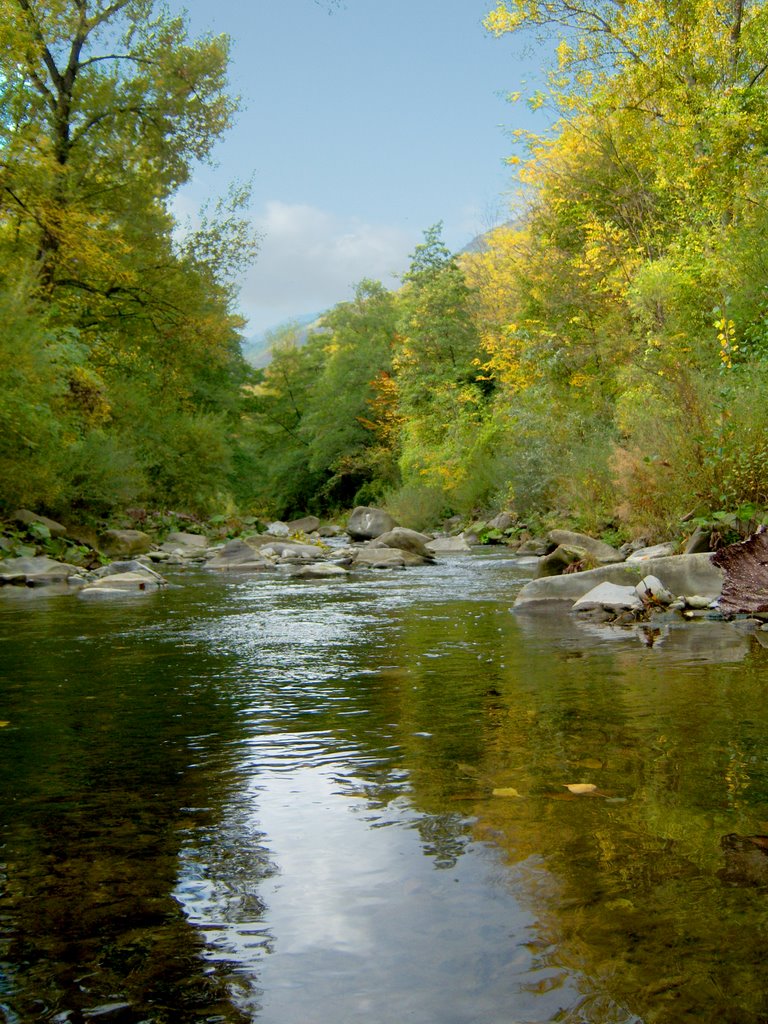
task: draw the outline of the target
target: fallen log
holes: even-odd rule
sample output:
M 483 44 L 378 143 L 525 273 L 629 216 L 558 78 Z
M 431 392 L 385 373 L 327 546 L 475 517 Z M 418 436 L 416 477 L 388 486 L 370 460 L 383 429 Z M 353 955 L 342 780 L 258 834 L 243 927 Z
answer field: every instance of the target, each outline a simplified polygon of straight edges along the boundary
M 744 541 L 721 548 L 712 555 L 712 562 L 724 572 L 724 580 L 717 607 L 725 614 L 756 613 L 768 613 L 768 532 L 764 527 Z

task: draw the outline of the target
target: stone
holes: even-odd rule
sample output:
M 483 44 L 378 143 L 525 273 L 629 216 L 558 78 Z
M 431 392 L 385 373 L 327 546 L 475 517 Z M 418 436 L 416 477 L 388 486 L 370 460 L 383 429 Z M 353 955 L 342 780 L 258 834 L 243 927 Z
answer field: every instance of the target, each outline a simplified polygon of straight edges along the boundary
M 433 560 L 434 556 L 427 546 L 430 542 L 429 537 L 416 531 L 401 527 L 395 527 L 370 542 L 369 547 L 385 547 L 414 553 L 427 560 Z
M 542 557 L 546 555 L 555 549 L 557 545 L 553 545 L 545 539 L 541 538 L 531 538 L 522 542 L 517 549 L 516 554 L 523 557 L 535 556 Z
M 80 577 L 85 576 L 83 570 L 71 564 L 59 562 L 45 556 L 28 556 L 8 559 L 0 561 L 0 585 L 5 584 L 27 585 L 34 586 L 64 582 L 73 577 Z
M 684 553 L 688 554 L 711 551 L 712 528 L 697 527 L 686 543 Z
M 633 551 L 627 556 L 626 561 L 631 562 L 647 561 L 651 559 L 670 556 L 674 555 L 676 550 L 675 545 L 671 543 L 664 543 L 652 546 L 642 547 Z
M 603 566 L 582 572 L 536 579 L 526 584 L 518 594 L 513 606 L 515 611 L 554 608 L 561 602 L 572 604 L 599 583 L 605 581 L 635 587 L 647 574 L 657 577 L 670 592 L 676 595 L 700 594 L 712 603 L 719 595 L 722 587 L 723 574 L 713 563 L 709 552 L 691 555 L 678 555 L 659 558 L 633 564 L 628 562 Z
M 343 535 L 345 531 L 339 526 L 331 524 L 326 524 L 319 527 L 316 532 L 320 538 L 328 538 L 337 537 Z
M 323 556 L 323 550 L 316 545 L 294 541 L 274 540 L 270 543 L 259 545 L 259 553 L 264 557 L 269 558 L 273 557 L 285 562 L 289 561 L 298 562 L 296 561 L 310 562 L 315 561 Z
M 287 525 L 291 535 L 299 533 L 308 534 L 316 532 L 320 526 L 320 520 L 314 516 L 307 516 L 290 521 Z
M 638 595 L 644 603 L 655 603 L 668 606 L 672 604 L 674 600 L 674 596 L 662 583 L 657 577 L 650 575 L 646 575 L 635 588 Z
M 365 547 L 358 550 L 353 564 L 373 568 L 403 568 L 407 566 L 416 566 L 425 564 L 426 560 L 420 556 L 411 552 L 392 548 L 379 548 Z
M 106 530 L 99 538 L 99 548 L 108 558 L 123 558 L 148 552 L 152 546 L 152 540 L 146 533 L 136 530 L 115 530 Z
M 578 532 L 557 529 L 549 532 L 548 537 L 550 543 L 559 546 L 565 546 L 586 552 L 596 564 L 612 564 L 624 561 L 624 556 L 615 548 L 599 540 Z
M 43 515 L 41 515 L 27 509 L 21 508 L 12 513 L 11 520 L 21 526 L 26 527 L 34 523 L 38 523 L 46 527 L 52 537 L 60 537 L 65 536 L 67 532 L 67 528 L 63 525 Z
M 710 608 L 710 607 L 715 599 L 711 599 L 709 596 L 694 594 L 692 595 L 687 595 L 683 597 L 685 607 L 694 610 L 702 610 Z
M 151 577 L 144 572 L 123 572 L 86 582 L 80 592 L 80 596 L 86 596 L 110 594 L 137 594 L 156 590 L 166 585 L 166 581 L 153 572 Z
M 513 526 L 516 520 L 515 520 L 514 516 L 507 512 L 502 512 L 497 515 L 488 522 L 488 528 L 498 530 L 503 532 Z
M 294 578 L 307 579 L 324 579 L 341 578 L 348 575 L 347 570 L 339 565 L 327 562 L 319 562 L 306 565 L 280 565 L 280 571 Z
M 463 535 L 449 537 L 437 537 L 430 541 L 425 545 L 428 551 L 434 554 L 454 554 L 471 552 L 471 547 Z
M 183 532 L 173 532 L 168 534 L 164 543 L 160 548 L 164 550 L 172 550 L 166 545 L 171 545 L 174 549 L 179 548 L 193 549 L 199 551 L 204 551 L 209 545 L 208 538 L 202 535 Z
M 151 581 L 164 584 L 166 582 L 162 576 L 149 566 L 138 560 L 116 561 L 93 571 L 87 576 L 89 581 L 130 573 L 138 574 Z
M 554 576 L 562 574 L 571 566 L 581 561 L 587 556 L 587 552 L 583 549 L 561 544 L 553 551 L 539 559 L 537 573 L 537 578 Z
M 618 613 L 626 610 L 633 611 L 641 611 L 644 607 L 643 603 L 634 586 L 620 585 L 606 581 L 598 584 L 577 600 L 573 605 L 571 610 L 575 612 L 603 609 L 614 613 Z
M 291 531 L 286 523 L 280 521 L 276 521 L 268 524 L 266 531 L 270 536 L 283 538 L 290 536 Z
M 263 556 L 258 550 L 247 541 L 239 538 L 230 541 L 222 548 L 212 552 L 204 564 L 205 568 L 219 570 L 257 571 L 272 568 L 272 561 Z
M 392 516 L 382 509 L 364 506 L 357 506 L 350 515 L 347 524 L 347 532 L 353 540 L 367 540 L 374 539 L 392 530 L 398 525 Z
M 755 633 L 761 629 L 763 624 L 761 620 L 752 618 L 736 620 L 732 626 L 740 632 L 747 634 Z

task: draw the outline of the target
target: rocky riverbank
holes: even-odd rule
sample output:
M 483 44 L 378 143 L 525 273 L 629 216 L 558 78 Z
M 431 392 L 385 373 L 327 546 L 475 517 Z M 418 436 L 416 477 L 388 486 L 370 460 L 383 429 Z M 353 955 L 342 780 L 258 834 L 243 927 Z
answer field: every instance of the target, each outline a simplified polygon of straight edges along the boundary
M 445 555 L 466 553 L 482 542 L 504 541 L 510 556 L 533 568 L 535 578 L 522 588 L 513 605 L 516 612 L 566 610 L 596 621 L 627 625 L 662 613 L 714 617 L 752 616 L 756 629 L 768 622 L 768 533 L 762 532 L 745 542 L 715 551 L 692 551 L 676 554 L 672 543 L 647 547 L 629 544 L 617 549 L 600 540 L 572 531 L 552 530 L 544 538 L 529 538 L 513 545 L 508 535 L 511 518 L 507 514 L 463 530 L 451 522 L 439 534 L 425 534 L 399 526 L 385 510 L 358 506 L 342 526 L 321 523 L 316 517 L 265 524 L 263 531 L 245 530 L 239 536 L 219 539 L 195 532 L 168 531 L 161 541 L 138 529 L 107 529 L 88 544 L 72 545 L 84 535 L 24 509 L 15 513 L 15 520 L 30 536 L 59 541 L 81 555 L 79 562 L 54 557 L 29 547 L 0 561 L 0 584 L 35 587 L 55 585 L 82 596 L 141 594 L 167 586 L 163 568 L 195 565 L 211 572 L 244 573 L 273 572 L 287 577 L 314 580 L 337 580 L 357 571 L 398 570 L 425 565 Z

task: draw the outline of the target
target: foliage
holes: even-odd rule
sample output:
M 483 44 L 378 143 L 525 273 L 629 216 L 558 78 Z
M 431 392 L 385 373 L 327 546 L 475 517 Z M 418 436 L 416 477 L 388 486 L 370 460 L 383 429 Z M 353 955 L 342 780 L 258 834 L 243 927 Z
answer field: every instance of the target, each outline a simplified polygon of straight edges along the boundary
M 252 256 L 255 246 L 242 218 L 247 192 L 237 187 L 194 231 L 178 232 L 169 206 L 177 188 L 189 178 L 194 161 L 206 159 L 237 108 L 226 90 L 228 42 L 223 36 L 189 41 L 184 20 L 155 8 L 151 0 L 119 0 L 111 4 L 73 0 L 1 0 L 0 47 L 0 304 L 8 309 L 2 341 L 4 375 L 0 414 L 9 427 L 3 432 L 1 504 L 33 504 L 54 511 L 74 508 L 104 515 L 135 500 L 180 501 L 200 510 L 227 487 L 228 456 L 222 450 L 237 418 L 245 372 L 239 350 L 232 279 Z

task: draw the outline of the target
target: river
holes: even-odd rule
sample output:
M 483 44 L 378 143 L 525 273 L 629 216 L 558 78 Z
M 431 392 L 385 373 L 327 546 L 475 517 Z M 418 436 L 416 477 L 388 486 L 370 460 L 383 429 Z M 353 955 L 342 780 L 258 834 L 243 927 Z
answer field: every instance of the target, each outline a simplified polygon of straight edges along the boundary
M 732 624 L 676 621 L 658 628 L 616 629 L 579 624 L 566 615 L 514 615 L 510 608 L 527 572 L 505 554 L 484 551 L 404 572 L 374 572 L 324 582 L 177 571 L 168 590 L 139 597 L 93 600 L 9 587 L 0 592 L 0 1017 L 8 1024 L 192 1024 L 541 1024 L 761 1024 L 768 1019 L 768 856 L 751 842 L 723 837 L 768 834 L 768 651 Z

